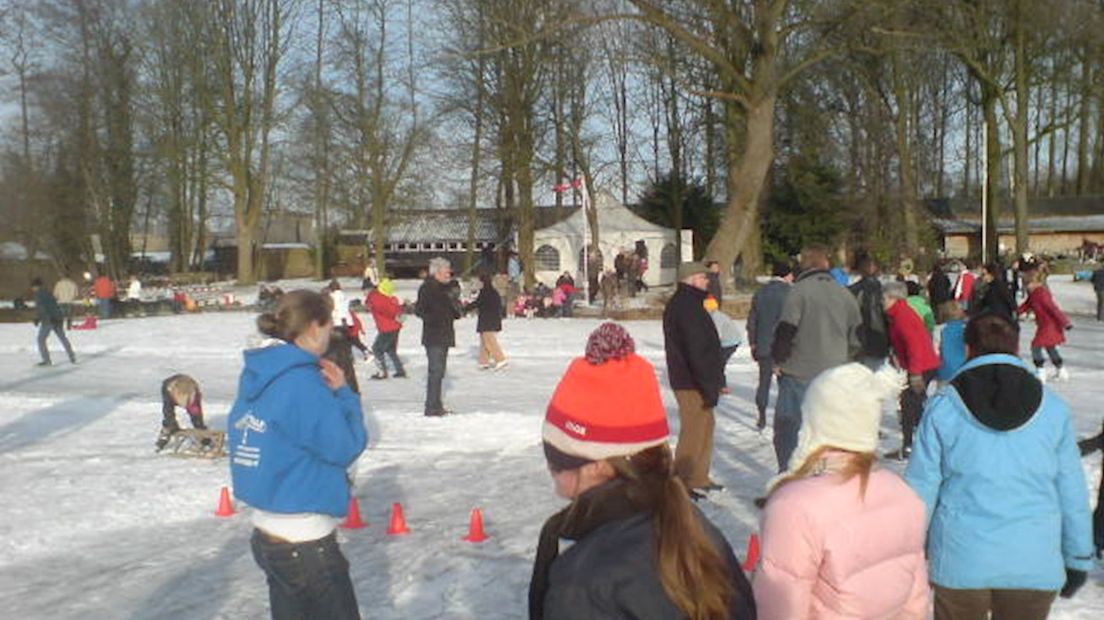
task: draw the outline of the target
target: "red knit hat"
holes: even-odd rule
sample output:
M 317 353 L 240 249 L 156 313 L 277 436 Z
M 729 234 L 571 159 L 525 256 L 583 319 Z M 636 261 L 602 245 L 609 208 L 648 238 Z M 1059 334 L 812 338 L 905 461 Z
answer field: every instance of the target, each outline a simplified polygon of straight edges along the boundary
M 670 433 L 653 366 L 645 359 L 635 354 L 635 347 L 631 337 L 624 329 L 614 323 L 604 323 L 588 337 L 586 357 L 573 360 L 557 387 L 548 406 L 542 430 L 547 455 L 550 448 L 575 459 L 594 461 L 617 456 L 627 456 L 667 442 Z

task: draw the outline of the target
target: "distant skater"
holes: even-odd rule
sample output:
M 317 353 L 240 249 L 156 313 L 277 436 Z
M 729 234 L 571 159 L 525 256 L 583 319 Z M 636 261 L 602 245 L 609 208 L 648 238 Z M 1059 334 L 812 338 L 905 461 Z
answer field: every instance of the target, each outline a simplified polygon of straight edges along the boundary
M 32 282 L 32 288 L 36 313 L 35 323 L 38 327 L 37 344 L 41 359 L 37 366 L 50 366 L 52 363 L 46 341 L 52 331 L 61 342 L 71 362 L 76 364 L 76 357 L 71 345 L 65 334 L 64 327 L 65 316 L 53 295 L 45 289 L 41 278 L 35 278 Z

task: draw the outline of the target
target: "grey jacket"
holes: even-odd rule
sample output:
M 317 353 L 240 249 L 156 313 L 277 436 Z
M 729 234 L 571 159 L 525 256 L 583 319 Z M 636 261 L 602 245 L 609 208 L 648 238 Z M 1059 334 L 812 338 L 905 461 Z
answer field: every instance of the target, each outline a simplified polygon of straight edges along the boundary
M 853 360 L 861 348 L 858 332 L 862 323 L 858 304 L 849 290 L 840 286 L 826 269 L 805 272 L 797 279 L 785 301 L 776 331 L 771 355 L 784 373 L 806 382 L 824 370 Z
M 747 338 L 750 345 L 756 349 L 756 358 L 768 360 L 773 342 L 773 336 L 785 301 L 791 289 L 791 284 L 779 278 L 773 278 L 765 286 L 756 291 L 752 299 L 751 307 L 747 320 Z

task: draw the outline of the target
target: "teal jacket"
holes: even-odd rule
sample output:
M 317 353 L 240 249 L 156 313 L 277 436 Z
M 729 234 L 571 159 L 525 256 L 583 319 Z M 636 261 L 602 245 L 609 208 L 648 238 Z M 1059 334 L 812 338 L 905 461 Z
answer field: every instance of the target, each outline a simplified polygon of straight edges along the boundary
M 1091 566 L 1093 550 L 1087 489 L 1067 404 L 1038 381 L 1022 359 L 1009 355 L 984 355 L 967 362 L 929 402 L 919 428 L 905 478 L 926 504 L 929 521 L 927 543 L 930 582 L 948 588 L 1058 590 L 1064 585 L 1067 567 L 1087 571 Z

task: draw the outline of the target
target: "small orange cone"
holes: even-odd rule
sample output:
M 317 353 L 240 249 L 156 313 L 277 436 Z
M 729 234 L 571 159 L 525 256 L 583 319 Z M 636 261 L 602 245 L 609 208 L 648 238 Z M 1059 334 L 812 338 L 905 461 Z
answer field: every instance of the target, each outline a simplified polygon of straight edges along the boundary
M 228 487 L 224 486 L 221 489 L 218 507 L 215 515 L 221 517 L 231 517 L 234 513 L 233 506 L 229 494 Z
M 461 539 L 469 542 L 476 543 L 486 540 L 488 537 L 484 530 L 482 514 L 480 508 L 475 508 L 471 511 L 470 518 L 469 533 Z
M 746 572 L 754 570 L 759 561 L 760 551 L 760 542 L 758 537 L 754 532 L 749 536 L 747 557 L 741 568 Z
M 401 504 L 395 501 L 392 506 L 391 516 L 389 526 L 387 530 L 387 535 L 401 535 L 409 533 L 409 529 L 405 521 Z
M 357 498 L 352 496 L 351 495 L 346 519 L 341 525 L 341 527 L 347 529 L 358 529 L 363 528 L 367 525 L 362 520 L 360 513 L 359 506 Z

